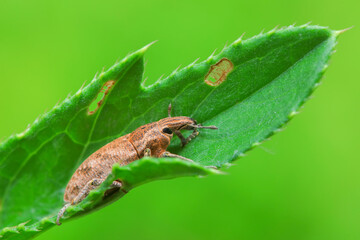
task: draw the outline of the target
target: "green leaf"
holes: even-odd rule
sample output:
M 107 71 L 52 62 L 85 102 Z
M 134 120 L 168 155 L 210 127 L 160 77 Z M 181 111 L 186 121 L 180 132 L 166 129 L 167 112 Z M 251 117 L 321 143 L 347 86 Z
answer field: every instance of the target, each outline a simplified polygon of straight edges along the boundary
M 203 165 L 214 165 L 220 167 L 236 159 L 244 153 L 274 133 L 294 115 L 296 111 L 316 87 L 334 47 L 339 33 L 322 27 L 305 25 L 298 27 L 290 27 L 261 34 L 246 41 L 238 40 L 217 55 L 197 64 L 193 63 L 148 87 L 142 86 L 143 70 L 143 55 L 147 47 L 137 51 L 95 78 L 89 85 L 39 119 L 23 133 L 11 137 L 0 146 L 0 227 L 19 226 L 15 228 L 7 228 L 2 232 L 8 234 L 17 231 L 23 233 L 15 235 L 23 239 L 53 225 L 53 217 L 63 205 L 63 193 L 67 183 L 75 170 L 89 155 L 110 141 L 132 131 L 141 125 L 158 120 L 167 116 L 167 107 L 171 101 L 173 107 L 172 116 L 190 116 L 205 125 L 215 125 L 219 127 L 218 131 L 202 129 L 200 135 L 184 148 L 180 148 L 179 139 L 174 139 L 168 150 L 174 153 L 190 158 Z M 90 200 L 93 193 L 80 204 L 68 210 L 66 216 L 77 215 L 83 207 L 92 209 L 106 202 Z M 162 174 L 153 167 L 148 180 L 157 179 L 156 174 Z M 174 171 L 167 174 L 168 178 L 185 175 L 177 172 L 177 166 Z M 196 169 L 207 170 L 196 165 Z M 18 225 L 26 221 L 30 221 L 25 225 Z M 167 165 L 172 166 L 170 159 Z M 174 160 L 175 165 L 180 163 Z M 147 181 L 144 177 L 141 182 Z
M 210 168 L 205 168 L 199 164 L 185 161 L 179 159 L 150 158 L 145 157 L 140 161 L 136 161 L 121 167 L 117 164 L 114 165 L 112 172 L 102 184 L 96 189 L 90 192 L 87 198 L 75 206 L 70 206 L 66 212 L 65 219 L 74 216 L 82 215 L 85 211 L 87 213 L 93 210 L 106 205 L 122 197 L 133 188 L 145 183 L 156 180 L 171 179 L 171 178 L 189 176 L 205 176 L 211 174 L 217 174 L 221 172 Z M 15 227 L 8 227 L 0 231 L 0 236 L 11 239 L 26 239 L 34 236 L 38 234 L 40 230 L 44 230 L 54 225 L 56 220 L 56 216 L 51 217 L 46 217 L 36 223 L 29 226 L 24 225 L 28 222 L 22 223 Z M 109 189 L 110 184 L 117 179 L 121 179 L 123 186 L 122 191 L 118 191 L 104 198 L 104 192 Z

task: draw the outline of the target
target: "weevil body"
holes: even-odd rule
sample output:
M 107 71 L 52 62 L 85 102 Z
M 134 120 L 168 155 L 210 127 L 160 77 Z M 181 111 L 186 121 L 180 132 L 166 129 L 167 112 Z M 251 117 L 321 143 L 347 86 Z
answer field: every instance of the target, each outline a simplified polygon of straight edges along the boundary
M 218 129 L 214 126 L 204 126 L 198 125 L 196 121 L 192 118 L 183 116 L 177 117 L 171 117 L 171 104 L 168 110 L 169 117 L 162 119 L 158 121 L 141 126 L 134 131 L 115 140 L 102 147 L 87 158 L 77 169 L 70 180 L 65 190 L 64 199 L 67 204 L 62 208 L 58 214 L 56 223 L 60 226 L 60 219 L 64 213 L 68 206 L 76 204 L 83 200 L 91 190 L 102 183 L 111 172 L 112 166 L 116 163 L 122 165 L 126 165 L 145 156 L 160 157 L 175 157 L 190 161 L 193 161 L 187 158 L 165 151 L 169 145 L 174 133 L 179 137 L 184 147 L 190 141 L 198 135 L 198 128 Z M 192 134 L 186 138 L 180 133 L 180 130 L 193 130 Z M 116 188 L 121 188 L 121 181 L 114 181 L 111 187 Z

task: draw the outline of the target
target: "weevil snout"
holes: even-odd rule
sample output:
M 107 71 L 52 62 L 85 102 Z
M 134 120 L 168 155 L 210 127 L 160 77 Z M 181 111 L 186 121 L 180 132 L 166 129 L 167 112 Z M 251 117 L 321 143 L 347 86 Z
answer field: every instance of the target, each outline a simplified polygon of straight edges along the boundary
M 193 130 L 195 130 L 199 128 L 208 129 L 218 129 L 217 127 L 213 125 L 209 126 L 203 126 L 202 124 L 198 124 L 197 121 L 192 118 L 188 118 L 193 122 L 188 123 L 188 125 L 180 129 Z
M 198 129 L 200 128 L 209 129 L 219 129 L 215 126 L 201 126 L 203 125 L 197 123 L 197 121 L 189 117 L 182 116 L 178 117 L 172 117 L 171 118 L 170 113 L 168 118 L 162 119 L 158 122 L 159 124 L 162 128 L 162 133 L 170 137 L 170 139 L 173 135 L 174 132 L 177 135 L 181 141 L 183 147 L 198 135 L 199 133 Z M 193 132 L 186 138 L 181 134 L 180 130 L 193 130 Z
M 171 139 L 174 133 L 178 136 L 180 140 L 183 147 L 187 144 L 199 134 L 198 128 L 215 129 L 219 129 L 215 126 L 203 126 L 199 124 L 193 119 L 189 117 L 169 117 L 167 118 L 162 119 L 158 122 L 162 129 L 162 133 L 166 135 Z M 192 130 L 193 132 L 186 138 L 184 137 L 180 131 L 181 130 Z
M 187 130 L 191 130 L 194 128 L 189 126 L 196 126 L 197 124 L 195 120 L 189 117 L 181 116 L 179 117 L 170 117 L 162 119 L 159 122 L 160 125 L 167 128 L 171 129 L 174 133 L 174 131 Z
M 216 129 L 214 130 L 218 129 L 217 127 L 213 125 L 207 126 L 203 126 L 200 124 L 189 124 L 189 128 L 190 126 L 192 130 L 193 128 L 194 130 L 199 128 L 208 129 Z
M 160 125 L 170 129 L 174 132 L 174 131 L 187 130 L 195 130 L 199 128 L 210 129 L 219 129 L 215 126 L 201 126 L 203 125 L 197 123 L 196 120 L 193 119 L 189 117 L 181 116 L 179 117 L 170 117 L 160 120 L 159 123 Z
M 209 126 L 202 126 L 201 124 L 197 124 L 197 121 L 192 118 L 188 117 L 171 117 L 171 113 L 172 107 L 171 102 L 168 107 L 168 118 L 166 119 L 174 119 L 176 123 L 174 124 L 175 130 L 184 130 L 182 129 L 189 130 L 195 130 L 199 128 L 210 129 L 218 129 L 217 127 L 213 125 Z

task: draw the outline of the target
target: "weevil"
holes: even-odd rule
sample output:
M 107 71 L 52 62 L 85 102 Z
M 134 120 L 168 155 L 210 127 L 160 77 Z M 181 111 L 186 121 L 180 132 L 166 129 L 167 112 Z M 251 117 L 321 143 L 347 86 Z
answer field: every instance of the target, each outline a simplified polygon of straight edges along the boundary
M 66 203 L 57 216 L 56 224 L 61 225 L 60 220 L 68 207 L 80 203 L 89 193 L 89 192 L 101 184 L 111 172 L 113 164 L 117 163 L 121 166 L 126 165 L 145 156 L 158 157 L 173 157 L 182 159 L 188 161 L 192 160 L 176 154 L 166 151 L 174 134 L 178 136 L 183 147 L 199 134 L 198 128 L 213 129 L 217 129 L 217 126 L 203 126 L 190 117 L 183 116 L 175 117 L 171 117 L 171 103 L 168 108 L 168 117 L 155 122 L 144 125 L 140 127 L 128 134 L 118 138 L 99 149 L 91 155 L 80 165 L 72 176 L 66 187 L 64 195 L 64 200 Z M 116 189 L 121 189 L 122 185 L 121 180 L 115 180 L 109 188 Z M 182 134 L 179 130 L 194 130 L 186 139 Z

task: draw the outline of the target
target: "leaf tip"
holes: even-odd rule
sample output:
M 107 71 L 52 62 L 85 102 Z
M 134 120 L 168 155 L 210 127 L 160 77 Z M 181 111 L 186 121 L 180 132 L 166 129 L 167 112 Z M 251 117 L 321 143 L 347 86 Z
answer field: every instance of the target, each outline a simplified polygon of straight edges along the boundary
M 293 111 L 289 114 L 289 118 L 292 118 L 296 115 L 300 113 L 297 111 Z
M 228 43 L 227 40 L 223 48 L 220 52 L 223 53 L 226 49 L 228 47 Z
M 213 59 L 217 50 L 217 47 L 205 61 L 208 63 L 210 63 Z
M 236 40 L 235 40 L 233 44 L 236 44 L 234 45 L 239 44 L 241 43 L 244 36 L 246 32 L 245 32 Z
M 229 168 L 233 166 L 235 166 L 235 164 L 234 163 L 226 162 L 228 163 L 224 163 L 223 166 L 224 167 L 228 169 Z
M 148 48 L 157 42 L 158 42 L 158 40 L 154 40 L 156 41 L 151 42 L 143 47 L 144 48 L 139 49 L 138 52 L 143 54 L 144 53 L 146 52 Z
M 311 26 L 309 25 L 313 22 L 311 21 L 308 22 L 300 26 L 300 28 L 305 28 L 309 26 Z
M 209 168 L 208 169 L 211 174 L 222 175 L 228 175 L 228 173 L 220 170 L 219 169 Z
M 188 64 L 188 68 L 192 67 L 197 63 L 200 58 L 199 56 L 198 58 L 193 61 L 189 66 Z
M 283 127 L 278 128 L 273 131 L 275 133 L 277 133 L 281 132 L 285 130 L 285 129 L 284 125 Z
M 276 25 L 276 26 L 266 34 L 271 35 L 273 34 L 278 30 L 279 26 L 280 25 Z
M 179 70 L 181 66 L 181 63 L 180 65 L 168 76 L 172 76 L 176 74 Z
M 342 34 L 352 29 L 353 27 L 354 29 L 354 26 L 350 26 L 350 27 L 340 30 L 334 31 L 334 35 L 337 37 Z

